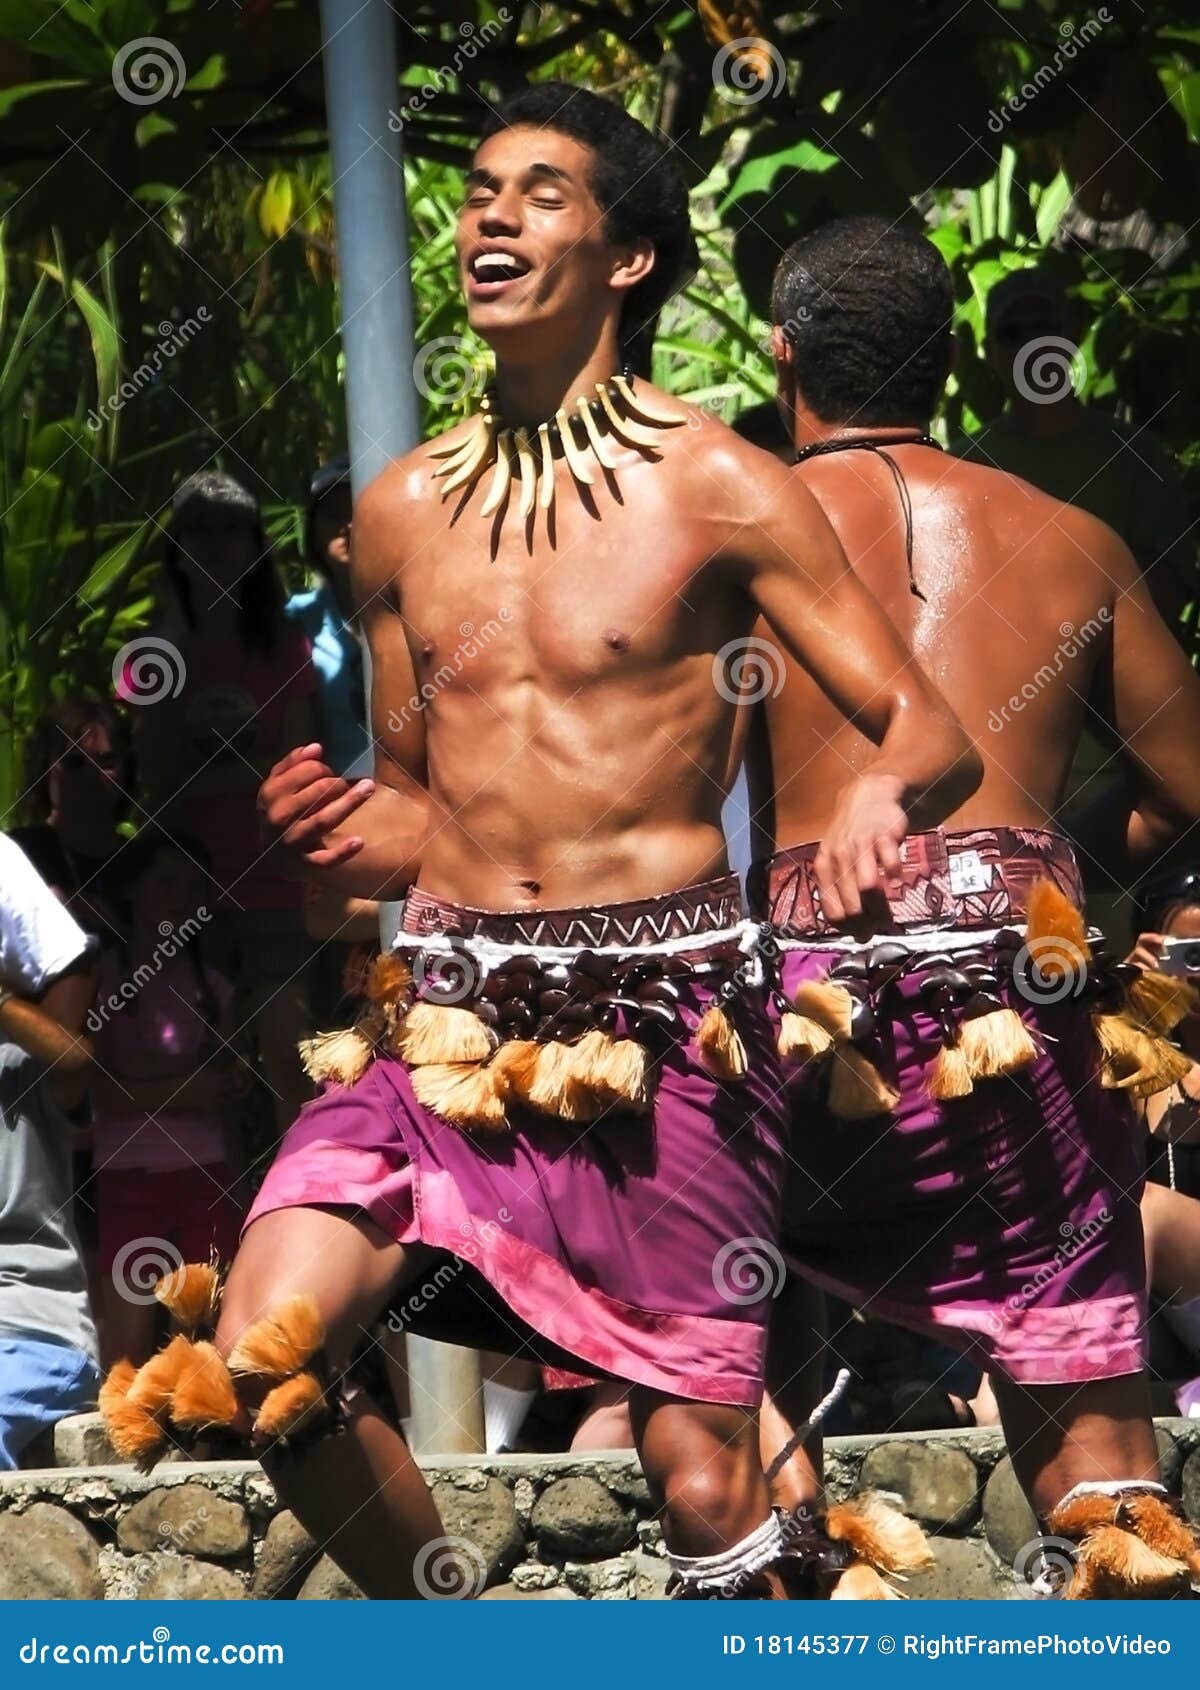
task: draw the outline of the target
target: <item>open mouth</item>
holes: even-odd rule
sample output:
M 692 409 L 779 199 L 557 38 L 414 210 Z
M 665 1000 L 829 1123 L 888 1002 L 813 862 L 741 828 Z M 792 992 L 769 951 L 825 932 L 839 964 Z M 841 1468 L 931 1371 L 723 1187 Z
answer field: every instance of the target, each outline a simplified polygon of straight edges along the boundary
M 470 260 L 468 271 L 472 292 L 479 297 L 493 298 L 530 272 L 531 266 L 511 250 L 498 248 L 478 253 Z

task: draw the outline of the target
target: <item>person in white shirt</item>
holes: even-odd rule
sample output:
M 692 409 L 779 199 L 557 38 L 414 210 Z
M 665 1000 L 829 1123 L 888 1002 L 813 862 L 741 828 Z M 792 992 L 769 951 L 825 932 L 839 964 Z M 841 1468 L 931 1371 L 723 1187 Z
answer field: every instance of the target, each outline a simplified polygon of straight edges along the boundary
M 100 1380 L 97 1336 L 89 1303 L 84 1264 L 72 1214 L 71 1124 L 66 1111 L 82 1101 L 87 1045 L 77 1038 L 95 990 L 87 937 L 12 841 L 0 834 L 0 1469 L 13 1469 L 35 1435 L 64 1416 L 93 1405 Z

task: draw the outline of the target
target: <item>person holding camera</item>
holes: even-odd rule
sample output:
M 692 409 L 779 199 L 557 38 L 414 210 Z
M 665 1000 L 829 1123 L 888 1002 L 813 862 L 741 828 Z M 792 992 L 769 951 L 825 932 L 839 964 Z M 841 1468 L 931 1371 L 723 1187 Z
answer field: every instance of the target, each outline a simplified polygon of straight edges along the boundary
M 1188 1015 L 1177 1027 L 1174 1037 L 1184 1054 L 1193 1059 L 1190 1071 L 1168 1089 L 1139 1102 L 1138 1107 L 1151 1136 L 1150 1179 L 1193 1197 L 1200 1197 L 1200 1013 Z M 1140 967 L 1179 977 L 1200 988 L 1200 866 L 1175 871 L 1153 881 L 1143 894 L 1138 911 L 1139 936 L 1127 960 Z

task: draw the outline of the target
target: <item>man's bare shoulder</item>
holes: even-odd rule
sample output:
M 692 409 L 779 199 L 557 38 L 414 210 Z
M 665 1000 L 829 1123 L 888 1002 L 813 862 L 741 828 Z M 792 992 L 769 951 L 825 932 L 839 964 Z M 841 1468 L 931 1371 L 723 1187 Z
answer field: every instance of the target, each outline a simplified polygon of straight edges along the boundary
M 688 413 L 688 433 L 680 442 L 676 456 L 685 462 L 679 473 L 689 498 L 697 502 L 690 507 L 738 523 L 767 516 L 773 509 L 786 506 L 792 513 L 816 503 L 791 466 L 783 465 L 773 454 L 743 439 L 725 424 L 699 407 L 678 400 L 667 400 Z
M 356 525 L 364 519 L 373 522 L 381 519 L 394 520 L 401 516 L 410 520 L 424 504 L 433 509 L 439 504 L 431 474 L 439 462 L 433 451 L 465 436 L 468 424 L 464 423 L 433 440 L 422 442 L 401 457 L 392 460 L 373 479 L 355 502 L 354 519 Z
M 946 461 L 952 488 L 977 513 L 990 515 L 994 523 L 1018 530 L 1031 550 L 1042 552 L 1052 549 L 1057 553 L 1093 563 L 1113 580 L 1136 568 L 1125 544 L 1110 526 L 1078 505 L 1064 502 L 1016 475 L 975 460 L 953 458 Z
M 443 519 L 441 500 L 431 474 L 437 463 L 430 449 L 436 442 L 425 442 L 390 463 L 374 477 L 354 503 L 351 535 L 352 567 L 357 591 L 365 598 L 386 585 L 397 573 L 405 561 Z

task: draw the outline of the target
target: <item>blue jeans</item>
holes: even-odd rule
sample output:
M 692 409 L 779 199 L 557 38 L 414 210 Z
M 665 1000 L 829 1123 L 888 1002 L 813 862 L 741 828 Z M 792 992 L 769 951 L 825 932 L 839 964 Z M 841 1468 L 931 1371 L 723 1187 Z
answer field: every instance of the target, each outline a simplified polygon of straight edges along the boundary
M 0 1331 L 0 1470 L 16 1469 L 21 1452 L 39 1432 L 66 1416 L 94 1407 L 101 1373 L 91 1358 L 71 1346 L 12 1331 Z

